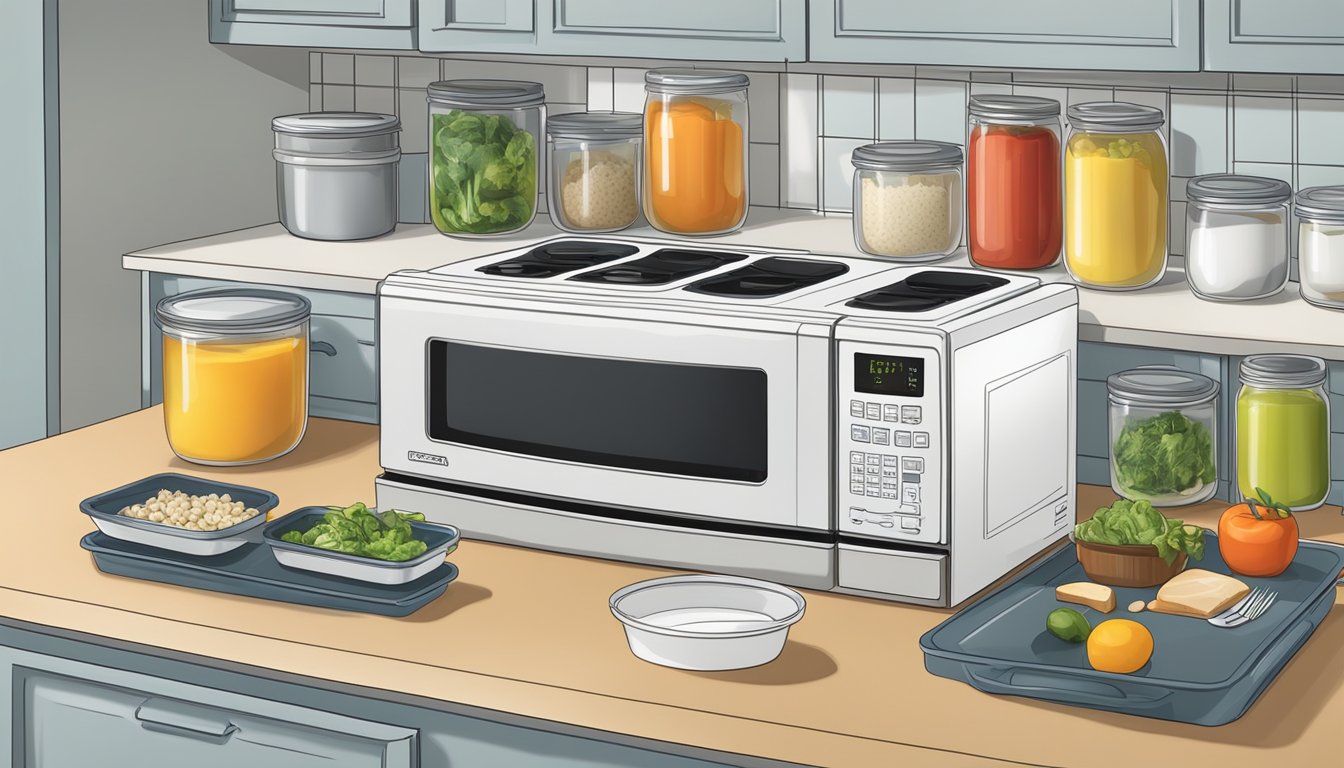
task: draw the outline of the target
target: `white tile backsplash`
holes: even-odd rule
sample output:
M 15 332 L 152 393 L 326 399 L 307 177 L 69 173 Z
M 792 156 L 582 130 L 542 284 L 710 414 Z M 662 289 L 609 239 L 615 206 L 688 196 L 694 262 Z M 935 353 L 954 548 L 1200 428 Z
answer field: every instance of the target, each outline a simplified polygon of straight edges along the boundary
M 878 140 L 914 139 L 915 101 L 915 80 L 906 78 L 880 78 L 878 82 Z
M 387 87 L 355 85 L 354 107 L 356 111 L 363 112 L 389 114 L 395 114 L 397 107 L 397 92 L 395 88 Z
M 616 68 L 613 72 L 613 110 L 620 111 L 642 113 L 644 109 L 645 97 L 645 83 L 644 79 L 646 70 L 627 68 Z
M 425 88 L 431 83 L 440 79 L 440 63 L 438 59 L 421 57 L 403 56 L 398 59 L 397 70 L 397 85 L 401 88 Z
M 750 85 L 748 90 L 749 110 L 749 133 L 751 142 L 776 144 L 780 141 L 781 103 L 780 99 L 781 77 L 778 73 L 752 73 L 750 77 Z
M 396 57 L 360 54 L 355 57 L 354 83 L 359 86 L 381 86 L 390 87 L 396 85 Z
M 781 198 L 780 181 L 780 148 L 778 144 L 760 143 L 751 143 L 749 147 L 749 203 L 754 206 L 779 207 Z
M 825 75 L 821 78 L 822 100 L 822 128 L 824 136 L 873 140 L 876 135 L 876 79 L 870 78 Z
M 949 142 L 959 144 L 965 144 L 967 88 L 967 83 L 919 79 L 915 85 L 915 138 Z
M 1298 162 L 1323 165 L 1344 165 L 1344 108 L 1344 99 L 1300 98 L 1298 102 L 1298 139 L 1299 143 Z
M 791 208 L 816 209 L 820 206 L 819 193 L 819 76 L 808 74 L 782 74 L 780 139 L 781 155 L 781 206 Z
M 1227 94 L 1216 95 L 1180 92 L 1171 94 L 1171 173 L 1175 175 L 1191 177 L 1204 174 L 1227 172 L 1228 139 Z
M 613 109 L 613 91 L 614 69 L 609 67 L 588 67 L 587 72 L 586 103 L 589 111 L 609 111 Z
M 850 212 L 852 205 L 852 190 L 854 169 L 851 160 L 852 150 L 868 142 L 862 139 L 832 138 L 822 138 L 821 142 L 823 180 L 822 185 L 823 209 L 832 212 Z

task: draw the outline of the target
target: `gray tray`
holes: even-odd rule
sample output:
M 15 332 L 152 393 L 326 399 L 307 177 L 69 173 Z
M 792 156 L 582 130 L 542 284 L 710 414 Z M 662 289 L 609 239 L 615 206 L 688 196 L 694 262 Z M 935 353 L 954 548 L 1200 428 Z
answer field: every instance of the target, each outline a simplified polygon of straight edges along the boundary
M 409 615 L 443 594 L 459 572 L 456 566 L 447 562 L 427 575 L 403 585 L 382 585 L 280 567 L 266 544 L 250 543 L 225 554 L 205 557 L 182 554 L 116 539 L 95 531 L 83 537 L 80 546 L 91 552 L 98 569 L 105 573 L 206 590 L 327 608 L 395 616 Z
M 1263 586 L 1278 590 L 1279 597 L 1267 613 L 1255 621 L 1232 629 L 1217 628 L 1199 619 L 1144 612 L 1130 614 L 1126 607 L 1132 600 L 1152 600 L 1158 588 L 1116 588 L 1117 608 L 1109 614 L 1055 600 L 1054 587 L 1064 583 L 1088 580 L 1069 544 L 1004 586 L 962 610 L 921 637 L 926 669 L 933 674 L 965 682 L 980 690 L 1147 717 L 1210 726 L 1226 724 L 1242 716 L 1317 627 L 1334 604 L 1336 583 L 1344 566 L 1344 547 L 1302 540 L 1294 562 L 1284 574 L 1274 578 L 1237 577 L 1252 587 Z M 1095 671 L 1087 663 L 1085 645 L 1064 642 L 1044 631 L 1047 613 L 1063 605 L 1080 610 L 1094 626 L 1107 618 L 1128 618 L 1144 624 L 1154 636 L 1154 658 L 1140 670 L 1128 675 Z M 1186 566 L 1231 574 L 1219 555 L 1217 536 L 1206 532 L 1205 560 Z

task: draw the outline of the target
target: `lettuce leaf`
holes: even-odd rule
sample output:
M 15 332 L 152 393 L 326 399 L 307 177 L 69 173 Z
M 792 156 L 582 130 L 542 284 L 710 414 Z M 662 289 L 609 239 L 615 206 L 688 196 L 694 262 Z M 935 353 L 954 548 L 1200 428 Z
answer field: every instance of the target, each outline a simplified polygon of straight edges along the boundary
M 1112 461 L 1120 490 L 1130 495 L 1158 496 L 1179 493 L 1216 481 L 1212 438 L 1207 427 L 1177 411 L 1168 411 L 1146 419 L 1125 424 L 1112 447 Z
M 517 126 L 508 117 L 453 110 L 433 117 L 431 156 L 431 213 L 436 225 L 442 231 L 484 234 L 511 231 L 525 226 L 532 219 L 537 199 L 537 142 L 530 132 Z
M 1159 555 L 1170 565 L 1181 551 L 1196 560 L 1202 560 L 1204 555 L 1204 541 L 1203 530 L 1197 526 L 1184 524 L 1182 520 L 1166 518 L 1147 501 L 1118 500 L 1110 506 L 1098 509 L 1092 518 L 1076 525 L 1074 532 L 1075 539 L 1084 542 L 1122 546 L 1127 545 L 1151 545 L 1156 547 Z

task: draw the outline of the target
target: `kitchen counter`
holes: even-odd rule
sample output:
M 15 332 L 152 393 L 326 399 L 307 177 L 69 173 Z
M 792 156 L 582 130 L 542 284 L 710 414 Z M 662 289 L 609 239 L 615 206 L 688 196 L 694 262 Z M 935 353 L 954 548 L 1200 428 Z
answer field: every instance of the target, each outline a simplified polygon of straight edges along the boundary
M 371 240 L 341 243 L 306 240 L 290 235 L 277 223 L 135 251 L 123 257 L 123 268 L 141 271 L 335 291 L 372 294 L 384 276 L 401 269 L 430 269 L 450 263 L 515 248 L 560 234 L 543 214 L 524 231 L 508 237 L 467 240 L 444 237 L 430 225 L 399 224 L 393 234 Z M 1080 289 L 1080 339 L 1228 355 L 1269 352 L 1310 354 L 1344 361 L 1344 312 L 1317 307 L 1301 300 L 1296 282 L 1274 297 L 1250 302 L 1209 302 L 1196 297 L 1185 282 L 1182 258 L 1173 257 L 1165 279 L 1155 287 L 1130 293 Z M 694 241 L 735 247 L 747 245 L 861 257 L 853 242 L 851 217 L 844 215 L 821 215 L 803 210 L 752 208 L 745 227 L 734 233 Z M 1063 265 L 1032 273 L 1051 283 L 1070 280 Z M 671 237 L 644 226 L 617 234 L 665 239 Z M 940 265 L 970 266 L 964 251 L 958 252 Z
M 1131 765 L 1144 758 L 1174 765 L 1323 765 L 1335 759 L 1344 742 L 1337 716 L 1344 708 L 1344 599 L 1248 714 L 1226 727 L 1204 728 L 985 694 L 925 672 L 917 639 L 951 612 L 806 591 L 807 611 L 778 660 L 761 668 L 722 673 L 695 673 L 661 668 L 634 658 L 605 603 L 622 585 L 668 572 L 653 568 L 467 541 L 451 557 L 462 573 L 443 598 L 403 619 L 338 612 L 177 588 L 100 574 L 77 540 L 93 527 L 77 506 L 82 498 L 156 472 L 172 470 L 268 488 L 281 496 L 281 509 L 372 499 L 378 464 L 376 427 L 314 418 L 299 449 L 280 460 L 245 468 L 196 467 L 174 458 L 165 441 L 158 407 L 0 453 L 8 534 L 0 548 L 0 613 L 9 619 L 138 644 L 373 689 L 395 688 L 404 693 L 641 737 L 808 764 L 847 766 Z M 1344 519 L 1336 507 L 1300 514 L 1303 536 L 1344 543 Z M 1081 507 L 1088 511 L 1111 500 L 1110 489 L 1083 486 Z M 1212 525 L 1222 505 L 1206 504 L 1181 513 L 1188 521 Z

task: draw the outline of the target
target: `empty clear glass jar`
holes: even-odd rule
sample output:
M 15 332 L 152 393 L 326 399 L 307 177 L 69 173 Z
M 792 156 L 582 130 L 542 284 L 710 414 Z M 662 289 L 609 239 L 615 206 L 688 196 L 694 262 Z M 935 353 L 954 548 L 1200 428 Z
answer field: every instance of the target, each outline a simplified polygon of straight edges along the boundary
M 1278 179 L 1230 174 L 1213 174 L 1194 178 L 1187 185 L 1187 244 L 1185 262 L 1187 280 L 1195 293 L 1202 298 L 1219 301 L 1237 301 L 1266 297 L 1282 291 L 1289 278 L 1289 211 L 1290 185 Z
M 1298 512 L 1312 509 L 1323 504 L 1330 490 L 1330 427 L 1329 398 L 1325 386 L 1327 371 L 1324 361 L 1318 358 L 1294 355 L 1263 354 L 1245 357 L 1240 366 L 1241 387 L 1236 404 L 1236 461 L 1238 490 L 1243 498 L 1259 499 L 1258 489 L 1262 489 L 1274 499 Z
M 933 261 L 948 256 L 959 247 L 963 223 L 962 150 L 959 145 L 933 141 L 893 141 L 864 145 L 853 150 L 851 161 L 855 168 L 853 187 L 853 229 L 856 246 L 868 254 L 913 262 Z
M 1107 377 L 1109 423 L 1111 486 L 1122 498 L 1147 500 L 1155 506 L 1164 507 L 1199 503 L 1212 497 L 1217 488 L 1218 466 L 1217 397 L 1220 384 L 1209 377 L 1168 366 L 1147 366 L 1124 371 Z
M 549 210 L 552 221 L 560 229 L 572 232 L 608 232 L 622 229 L 634 223 L 639 215 L 639 171 L 641 163 L 642 116 L 636 113 L 608 112 L 570 113 L 552 117 L 547 122 L 550 153 L 550 183 Z
M 1344 308 L 1344 186 L 1328 186 L 1303 189 L 1296 196 L 1296 211 L 1299 221 L 1298 253 L 1299 261 L 1300 293 L 1305 300 L 1315 305 L 1333 308 Z

